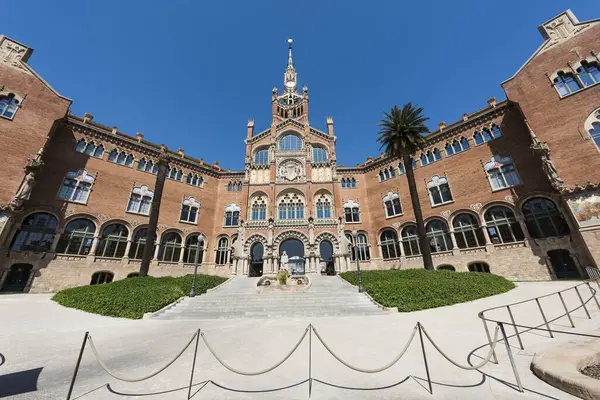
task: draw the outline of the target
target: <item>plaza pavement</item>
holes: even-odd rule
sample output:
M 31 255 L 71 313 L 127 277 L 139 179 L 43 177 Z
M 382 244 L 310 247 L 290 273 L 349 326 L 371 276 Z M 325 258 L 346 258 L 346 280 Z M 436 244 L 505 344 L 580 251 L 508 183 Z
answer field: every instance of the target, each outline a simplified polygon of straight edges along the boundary
M 482 309 L 531 298 L 572 286 L 577 282 L 541 282 L 537 283 L 519 283 L 517 288 L 508 293 L 457 305 L 410 313 L 348 317 L 204 320 L 200 321 L 128 320 L 103 317 L 61 307 L 50 300 L 51 295 L 0 295 L 0 364 L 0 397 L 26 377 L 40 370 L 36 391 L 7 397 L 11 399 L 65 399 L 84 331 L 89 330 L 100 353 L 114 371 L 129 378 L 145 375 L 161 367 L 179 351 L 197 329 L 201 328 L 217 353 L 234 368 L 253 371 L 268 367 L 277 362 L 292 348 L 308 324 L 312 323 L 333 350 L 350 363 L 362 368 L 375 368 L 386 364 L 399 353 L 417 321 L 421 322 L 439 346 L 457 361 L 465 364 L 469 353 L 486 342 L 482 324 L 477 315 Z M 518 349 L 514 337 L 511 342 L 525 391 L 523 395 L 514 389 L 514 378 L 503 343 L 497 345 L 499 364 L 488 364 L 479 371 L 463 371 L 448 363 L 426 342 L 426 347 L 434 393 L 429 394 L 418 336 L 403 358 L 389 370 L 375 374 L 362 374 L 348 369 L 331 357 L 313 336 L 312 377 L 333 385 L 313 382 L 312 399 L 569 399 L 574 398 L 542 382 L 528 370 L 533 353 L 575 338 L 555 333 L 556 339 L 549 339 L 544 331 L 524 334 L 525 352 Z M 308 341 L 303 342 L 295 353 L 280 368 L 261 376 L 239 376 L 228 371 L 215 360 L 200 340 L 193 389 L 193 399 L 308 399 L 308 382 L 279 391 L 265 390 L 297 384 L 307 378 Z M 85 352 L 73 395 L 75 399 L 186 399 L 192 357 L 192 347 L 165 372 L 145 382 L 131 383 L 117 381 L 102 371 L 88 346 Z M 587 304 L 593 319 L 588 320 L 582 309 L 573 315 L 577 329 L 570 329 L 566 317 L 555 322 L 551 327 L 578 332 L 588 332 L 600 329 L 600 312 L 593 301 Z M 534 302 L 513 308 L 516 321 L 525 325 L 540 324 L 542 320 Z M 549 319 L 563 311 L 558 299 L 543 299 L 542 304 Z M 579 304 L 574 292 L 564 296 L 570 309 Z M 235 390 L 226 390 L 212 384 L 200 385 L 207 379 Z M 475 350 L 475 355 L 486 356 L 488 348 Z M 352 390 L 348 387 L 371 388 L 389 387 L 376 390 Z M 476 356 L 471 358 L 473 365 L 481 360 Z M 507 326 L 507 334 L 513 334 L 512 327 Z M 507 319 L 505 314 L 497 313 L 500 318 Z

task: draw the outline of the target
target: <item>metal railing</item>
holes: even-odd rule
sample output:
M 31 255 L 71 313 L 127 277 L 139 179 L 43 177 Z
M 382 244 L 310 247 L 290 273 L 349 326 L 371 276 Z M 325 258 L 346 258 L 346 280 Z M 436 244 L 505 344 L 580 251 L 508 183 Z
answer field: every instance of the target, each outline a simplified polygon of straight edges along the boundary
M 478 314 L 484 326 L 487 343 L 479 348 L 490 347 L 487 355 L 478 365 L 463 365 L 450 358 L 439 346 L 421 323 L 417 322 L 400 352 L 387 363 L 377 368 L 365 368 L 353 365 L 332 350 L 315 326 L 309 324 L 291 350 L 279 361 L 270 367 L 256 371 L 246 371 L 233 367 L 219 356 L 205 334 L 199 329 L 194 333 L 177 355 L 161 368 L 149 374 L 139 377 L 124 377 L 108 368 L 95 345 L 89 332 L 85 333 L 66 399 L 70 400 L 73 392 L 84 351 L 89 346 L 98 363 L 106 373 L 118 380 L 125 382 L 139 382 L 150 379 L 164 371 L 183 355 L 195 341 L 187 398 L 191 398 L 199 342 L 200 338 L 213 357 L 225 368 L 235 374 L 247 376 L 263 375 L 280 367 L 297 351 L 302 343 L 308 338 L 307 371 L 307 378 L 300 382 L 286 387 L 262 390 L 266 392 L 281 390 L 308 382 L 308 397 L 311 397 L 313 382 L 319 382 L 335 387 L 342 387 L 313 377 L 313 334 L 326 351 L 336 360 L 348 369 L 367 374 L 373 374 L 382 372 L 397 364 L 407 352 L 418 333 L 419 341 L 430 393 L 433 394 L 432 385 L 425 345 L 426 339 L 440 355 L 455 367 L 465 370 L 478 370 L 493 360 L 497 365 L 496 345 L 503 341 L 517 383 L 518 391 L 524 392 L 520 377 L 517 370 L 510 344 L 508 339 L 513 336 L 517 338 L 520 348 L 525 349 L 520 335 L 533 330 L 547 331 L 550 337 L 557 333 L 600 338 L 600 336 L 550 329 L 550 323 L 567 316 L 571 326 L 576 327 L 570 314 L 579 309 L 583 309 L 589 319 L 591 317 L 586 305 L 593 299 L 600 310 L 600 304 L 596 297 L 596 290 L 592 288 L 589 282 L 584 282 L 570 288 L 535 298 L 487 309 Z M 539 326 L 531 326 L 517 324 L 512 311 L 517 305 L 535 302 L 544 322 Z M 540 299 L 557 296 L 564 307 L 565 313 L 548 320 L 540 301 Z M 581 304 L 572 310 L 567 309 L 563 294 L 574 290 Z M 486 313 L 499 310 L 506 310 L 509 321 L 499 320 L 486 317 Z M 580 291 L 581 287 L 587 287 L 591 294 L 587 301 L 583 299 Z M 516 333 L 512 336 L 507 336 L 505 325 L 512 325 Z M 223 389 L 234 390 L 210 380 L 205 381 Z M 495 323 L 494 336 L 490 334 L 488 323 Z M 376 388 L 346 388 L 361 390 L 373 390 Z

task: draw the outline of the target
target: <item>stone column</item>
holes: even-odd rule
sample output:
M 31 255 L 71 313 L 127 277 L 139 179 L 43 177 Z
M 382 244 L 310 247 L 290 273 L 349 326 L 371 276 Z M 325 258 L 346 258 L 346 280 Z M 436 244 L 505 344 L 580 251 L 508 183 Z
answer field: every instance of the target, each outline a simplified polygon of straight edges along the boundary
M 53 241 L 49 250 L 49 252 L 51 252 L 55 253 L 60 239 L 63 233 L 62 231 L 58 231 L 60 232 L 56 232 L 55 237 L 54 235 Z
M 160 247 L 160 245 L 155 243 L 154 248 L 155 246 L 154 253 L 152 260 L 158 260 L 159 253 Z
M 182 243 L 180 247 L 179 263 L 179 264 L 183 264 L 184 262 L 185 249 L 185 245 Z
M 133 241 L 132 240 L 128 240 L 127 243 L 124 256 L 123 259 L 125 259 L 126 261 L 130 258 L 129 257 L 131 246 Z
M 453 255 L 460 255 L 460 250 L 457 244 L 457 243 L 454 230 L 451 230 L 449 231 L 452 244 L 453 247 L 452 248 Z
M 487 227 L 488 226 L 484 224 L 480 227 L 483 231 L 485 242 L 486 252 L 490 253 L 495 252 L 495 247 L 491 241 Z
M 95 256 L 99 243 L 100 238 L 99 236 L 95 236 L 93 239 L 91 248 L 89 254 L 88 252 L 88 256 Z
M 248 275 L 248 259 L 244 258 L 242 262 L 242 274 L 244 275 Z
M 524 236 L 524 243 L 526 247 L 530 247 L 531 237 L 529 232 L 525 223 L 524 217 L 521 215 L 517 215 L 516 218 L 523 232 Z

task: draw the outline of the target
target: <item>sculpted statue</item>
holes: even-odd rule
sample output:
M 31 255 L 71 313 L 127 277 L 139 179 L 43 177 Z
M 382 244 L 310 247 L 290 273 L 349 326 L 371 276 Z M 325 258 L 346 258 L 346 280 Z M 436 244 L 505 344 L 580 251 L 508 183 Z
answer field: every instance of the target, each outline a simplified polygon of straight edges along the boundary
M 558 190 L 562 189 L 565 185 L 563 180 L 560 177 L 552 161 L 550 160 L 548 155 L 543 152 L 541 156 L 542 162 L 542 166 L 544 171 L 548 177 L 552 186 Z
M 289 258 L 285 250 L 282 254 L 281 256 L 280 269 L 283 269 L 289 271 Z
M 24 201 L 28 200 L 31 194 L 33 187 L 35 183 L 35 175 L 33 172 L 29 172 L 25 177 L 23 182 L 17 192 L 14 199 L 11 203 L 14 207 L 18 207 L 22 205 Z

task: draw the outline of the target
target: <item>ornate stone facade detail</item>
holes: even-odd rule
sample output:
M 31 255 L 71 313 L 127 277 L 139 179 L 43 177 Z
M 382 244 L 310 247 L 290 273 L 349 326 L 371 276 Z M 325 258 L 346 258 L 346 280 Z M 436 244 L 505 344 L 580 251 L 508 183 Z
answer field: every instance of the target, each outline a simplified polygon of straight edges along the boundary
M 474 203 L 476 204 L 471 204 L 469 207 L 474 211 L 478 213 L 482 208 L 484 206 L 480 203 Z
M 300 181 L 305 179 L 305 170 L 303 164 L 299 160 L 293 159 L 287 159 L 279 163 L 277 170 L 277 180 L 281 182 L 293 182 Z
M 452 212 L 449 210 L 444 210 L 446 211 L 442 211 L 440 214 L 443 218 L 448 219 L 450 216 Z
M 106 214 L 98 214 L 96 218 L 97 218 L 98 222 L 99 220 L 101 224 L 102 223 L 114 218 L 110 215 Z
M 508 202 L 513 204 L 515 203 L 514 198 L 512 195 L 508 195 L 503 199 Z
M 579 21 L 571 11 L 569 10 L 563 13 L 542 25 L 538 28 L 542 34 L 548 41 L 542 50 L 546 50 L 569 39 L 583 30 L 592 25 L 590 24 L 580 24 Z
M 28 57 L 31 52 L 30 49 L 20 44 L 5 37 L 1 37 L 0 40 L 0 61 L 9 65 L 16 68 L 29 73 L 29 71 L 25 66 L 24 68 L 23 62 L 26 62 Z

